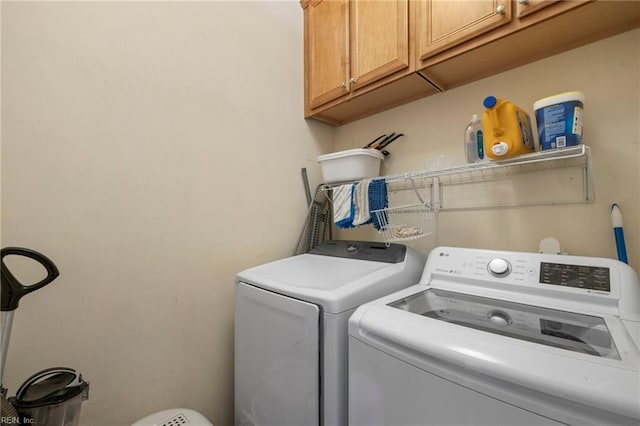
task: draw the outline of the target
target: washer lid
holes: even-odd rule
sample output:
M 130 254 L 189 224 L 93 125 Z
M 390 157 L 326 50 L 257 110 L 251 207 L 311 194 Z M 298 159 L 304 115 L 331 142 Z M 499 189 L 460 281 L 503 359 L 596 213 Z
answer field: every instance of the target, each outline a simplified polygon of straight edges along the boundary
M 462 326 L 540 344 L 601 357 L 620 360 L 620 356 L 604 319 L 600 317 L 476 296 L 432 288 L 390 303 L 389 306 L 419 315 Z

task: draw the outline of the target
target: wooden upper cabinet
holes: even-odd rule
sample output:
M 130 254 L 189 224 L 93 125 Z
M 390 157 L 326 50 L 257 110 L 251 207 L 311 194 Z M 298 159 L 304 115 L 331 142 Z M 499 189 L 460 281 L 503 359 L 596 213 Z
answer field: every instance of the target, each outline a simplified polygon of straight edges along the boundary
M 351 9 L 350 42 L 351 49 L 350 54 L 350 82 L 353 90 L 392 74 L 409 66 L 408 0 L 390 1 L 368 0 L 359 0 L 350 2 Z
M 510 22 L 511 18 L 511 0 L 418 0 L 417 32 L 418 36 L 418 54 L 419 60 L 423 60 L 437 53 L 455 46 L 486 32 Z
M 349 49 L 349 5 L 347 0 L 326 0 L 310 3 L 307 7 L 305 15 L 306 21 L 307 53 L 305 58 L 307 71 L 308 99 L 309 106 L 313 108 L 340 97 L 348 93 L 349 65 L 348 61 Z
M 351 93 L 392 74 L 409 67 L 409 21 L 408 0 L 351 0 L 316 0 L 305 3 L 305 49 L 307 97 L 308 109 L 314 109 Z
M 640 26 L 640 1 L 585 0 L 300 0 L 304 13 L 305 115 L 336 125 L 341 125 L 429 95 L 444 91 Z

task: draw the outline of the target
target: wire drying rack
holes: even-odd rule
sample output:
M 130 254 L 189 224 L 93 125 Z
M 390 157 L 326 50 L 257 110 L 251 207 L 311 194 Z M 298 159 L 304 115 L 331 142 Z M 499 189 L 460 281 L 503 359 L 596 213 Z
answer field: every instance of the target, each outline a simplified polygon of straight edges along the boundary
M 418 177 L 410 173 L 387 182 L 389 208 L 372 211 L 381 225 L 379 231 L 387 245 L 394 242 L 403 242 L 431 236 L 435 234 L 436 229 L 437 203 L 434 198 L 435 194 L 434 179 L 427 177 Z M 420 202 L 416 204 L 416 198 Z
M 407 241 L 429 236 L 435 234 L 436 210 L 422 204 L 409 205 L 394 207 L 373 211 L 377 218 L 381 226 L 379 232 L 383 237 L 386 244 L 394 242 Z
M 433 199 L 434 195 L 434 187 L 432 178 L 416 177 L 409 173 L 405 175 L 386 180 L 387 187 L 388 207 L 384 209 L 371 211 L 371 215 L 376 217 L 381 227 L 377 230 L 387 245 L 396 242 L 407 241 L 434 235 L 436 227 L 437 206 Z M 337 183 L 322 184 L 318 187 L 316 198 L 326 199 L 328 203 L 326 214 L 330 222 L 332 218 L 332 189 L 340 185 L 358 183 L 351 181 Z M 297 250 L 303 250 L 309 238 L 305 236 L 303 231 Z M 318 223 L 316 219 L 306 221 L 310 223 Z M 415 203 L 416 197 L 421 203 Z M 325 216 L 320 219 L 322 223 Z M 324 194 L 323 198 L 319 193 Z

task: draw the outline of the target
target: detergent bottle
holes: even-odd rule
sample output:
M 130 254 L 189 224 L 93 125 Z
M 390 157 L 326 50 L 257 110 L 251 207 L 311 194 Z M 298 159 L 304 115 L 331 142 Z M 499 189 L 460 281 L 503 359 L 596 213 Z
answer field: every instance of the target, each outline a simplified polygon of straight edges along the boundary
M 508 101 L 491 96 L 484 98 L 483 104 L 485 108 L 482 119 L 485 154 L 491 159 L 498 160 L 533 152 L 534 146 L 533 134 L 529 116 L 523 109 Z
M 482 131 L 482 124 L 478 114 L 473 114 L 471 119 L 465 130 L 465 147 L 466 161 L 469 163 L 475 163 L 484 160 L 484 151 Z

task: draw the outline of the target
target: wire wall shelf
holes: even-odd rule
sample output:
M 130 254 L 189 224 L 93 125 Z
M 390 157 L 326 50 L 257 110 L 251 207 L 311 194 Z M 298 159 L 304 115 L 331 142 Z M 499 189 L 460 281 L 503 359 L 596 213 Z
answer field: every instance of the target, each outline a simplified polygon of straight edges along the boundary
M 543 205 L 592 202 L 594 198 L 593 184 L 591 173 L 591 159 L 589 147 L 582 144 L 577 146 L 542 151 L 523 155 L 505 160 L 471 164 L 435 170 L 428 170 L 378 177 L 374 179 L 385 179 L 389 192 L 409 190 L 416 192 L 422 188 L 431 194 L 426 202 L 418 194 L 418 199 L 421 203 L 438 210 L 458 209 L 459 200 L 455 200 L 456 193 L 449 193 L 447 187 L 466 185 L 474 185 L 478 187 L 489 187 L 494 182 L 514 182 L 528 175 L 535 175 L 537 180 L 531 183 L 539 188 L 552 189 L 544 185 L 539 179 L 548 179 L 556 186 L 563 185 L 564 180 L 571 181 L 572 193 L 562 195 L 562 199 L 544 199 L 544 194 L 528 199 L 531 194 L 537 191 L 523 189 L 518 191 L 519 198 L 506 203 L 495 202 L 496 207 L 512 206 Z M 321 185 L 321 190 L 328 191 L 332 188 L 350 182 L 340 182 Z M 464 208 L 483 208 L 492 207 L 481 201 L 477 204 L 469 203 Z
M 440 211 L 581 203 L 588 203 L 594 201 L 590 148 L 584 144 L 576 146 L 531 153 L 505 160 L 484 162 L 435 170 L 429 170 L 377 177 L 386 181 L 389 198 L 389 208 L 371 213 L 377 215 L 385 242 L 405 241 L 435 234 L 436 217 Z M 320 184 L 318 191 L 326 192 L 330 200 L 332 188 L 357 181 Z

